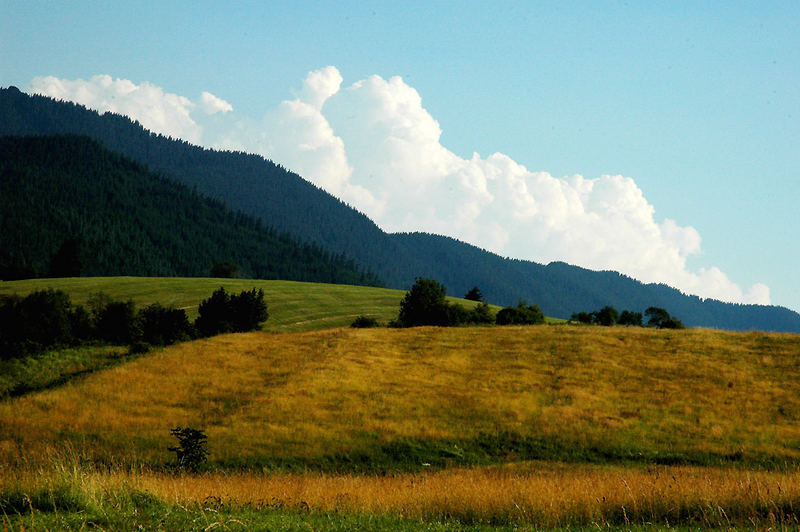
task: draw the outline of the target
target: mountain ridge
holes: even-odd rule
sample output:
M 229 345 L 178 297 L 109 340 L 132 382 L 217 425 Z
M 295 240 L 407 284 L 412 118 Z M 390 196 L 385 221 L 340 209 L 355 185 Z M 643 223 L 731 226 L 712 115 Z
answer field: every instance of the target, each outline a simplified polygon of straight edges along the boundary
M 800 332 L 800 314 L 783 307 L 726 303 L 686 295 L 666 285 L 647 285 L 616 272 L 598 272 L 558 262 L 543 265 L 530 261 L 504 258 L 453 238 L 423 233 L 386 233 L 365 215 L 283 167 L 258 155 L 210 150 L 152 133 L 128 118 L 110 113 L 99 114 L 75 103 L 58 101 L 42 96 L 25 94 L 14 88 L 0 89 L 0 134 L 35 135 L 74 133 L 90 136 L 108 148 L 133 158 L 153 170 L 260 219 L 266 224 L 300 239 L 318 244 L 333 253 L 352 257 L 360 267 L 374 272 L 390 288 L 408 288 L 416 277 L 432 277 L 443 283 L 453 295 L 461 295 L 477 284 L 489 302 L 510 306 L 522 300 L 538 304 L 547 315 L 568 318 L 573 312 L 596 310 L 608 304 L 623 309 L 641 311 L 650 306 L 663 306 L 687 325 L 738 330 L 755 329 Z

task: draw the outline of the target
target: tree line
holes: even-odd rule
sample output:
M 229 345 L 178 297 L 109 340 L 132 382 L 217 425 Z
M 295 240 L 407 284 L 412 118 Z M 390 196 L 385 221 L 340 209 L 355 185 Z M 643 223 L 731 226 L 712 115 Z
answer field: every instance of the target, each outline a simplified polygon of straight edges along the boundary
M 538 305 L 530 305 L 521 300 L 516 306 L 508 306 L 501 309 L 495 314 L 484 300 L 481 290 L 476 286 L 471 289 L 464 295 L 464 299 L 479 302 L 473 309 L 468 309 L 459 303 L 446 301 L 446 287 L 435 279 L 417 278 L 415 282 L 402 298 L 398 317 L 388 325 L 394 327 L 437 326 L 481 325 L 495 324 L 500 325 L 528 325 L 545 323 L 545 317 Z M 573 313 L 571 320 L 580 323 L 604 325 L 622 325 L 643 326 L 643 313 L 626 310 L 620 313 L 611 306 L 606 306 L 597 311 Z M 649 307 L 644 314 L 648 319 L 646 326 L 660 328 L 684 328 L 681 321 L 669 315 L 667 311 L 658 307 Z M 355 328 L 375 327 L 379 325 L 376 319 L 365 316 L 360 316 L 350 325 Z
M 152 346 L 164 346 L 183 341 L 225 333 L 255 330 L 270 317 L 262 289 L 245 290 L 237 294 L 229 294 L 221 286 L 208 298 L 201 302 L 195 322 L 190 322 L 185 310 L 164 306 L 156 302 L 137 310 L 133 301 L 118 301 L 101 292 L 90 297 L 86 306 L 74 304 L 64 291 L 50 289 L 35 291 L 24 297 L 16 295 L 0 296 L 0 359 L 5 360 L 38 354 L 49 349 L 93 343 L 131 346 L 131 352 L 145 352 Z
M 510 325 L 536 324 L 545 322 L 544 314 L 539 307 L 520 301 L 516 307 L 506 307 L 494 314 L 478 288 L 474 287 L 465 294 L 464 299 L 476 301 L 477 305 L 470 309 L 457 302 L 448 302 L 446 298 L 446 289 L 443 284 L 433 279 L 417 278 L 415 282 L 402 298 L 398 317 L 388 324 L 393 327 L 440 326 L 444 327 L 466 325 L 487 325 L 491 324 Z M 359 316 L 350 326 L 355 327 L 374 327 L 379 325 L 376 320 L 365 316 Z
M 589 312 L 582 311 L 572 314 L 571 321 L 587 324 L 593 324 L 605 326 L 621 325 L 630 326 L 645 326 L 642 313 L 628 310 L 623 310 L 621 314 L 613 306 L 606 306 L 597 311 Z M 646 326 L 662 329 L 681 329 L 685 327 L 679 319 L 671 316 L 665 309 L 659 307 L 651 306 L 645 310 L 644 315 L 647 319 Z

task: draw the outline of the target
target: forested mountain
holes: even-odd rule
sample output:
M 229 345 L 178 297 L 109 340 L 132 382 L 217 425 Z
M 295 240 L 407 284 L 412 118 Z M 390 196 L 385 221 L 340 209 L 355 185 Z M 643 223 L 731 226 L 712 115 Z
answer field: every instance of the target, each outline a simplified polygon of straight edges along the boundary
M 290 236 L 264 226 L 261 220 L 230 209 L 220 201 L 205 198 L 181 184 L 153 174 L 142 164 L 110 151 L 86 136 L 64 135 L 36 137 L 0 137 L 0 274 L 7 278 L 20 273 L 60 276 L 90 275 L 208 276 L 214 264 L 226 262 L 237 264 L 243 277 L 376 285 L 381 283 L 375 276 L 361 272 L 343 256 L 333 256 L 316 245 L 300 243 Z
M 800 314 L 775 306 L 747 306 L 700 300 L 663 285 L 645 285 L 614 272 L 596 272 L 560 263 L 545 266 L 531 262 L 503 258 L 449 238 L 423 234 L 386 234 L 365 216 L 286 169 L 257 155 L 209 150 L 151 133 L 127 118 L 109 113 L 101 115 L 76 104 L 23 94 L 14 87 L 0 90 L 0 134 L 45 135 L 72 133 L 87 135 L 111 149 L 139 161 L 154 171 L 182 182 L 203 194 L 215 198 L 262 220 L 265 225 L 287 232 L 300 239 L 318 244 L 333 253 L 352 257 L 360 267 L 373 272 L 390 287 L 408 288 L 417 276 L 432 277 L 444 283 L 450 295 L 461 295 L 477 284 L 489 302 L 513 306 L 521 299 L 537 304 L 550 316 L 568 317 L 575 311 L 592 311 L 607 305 L 639 311 L 653 305 L 662 306 L 688 326 L 705 326 L 732 329 L 752 329 L 800 331 Z

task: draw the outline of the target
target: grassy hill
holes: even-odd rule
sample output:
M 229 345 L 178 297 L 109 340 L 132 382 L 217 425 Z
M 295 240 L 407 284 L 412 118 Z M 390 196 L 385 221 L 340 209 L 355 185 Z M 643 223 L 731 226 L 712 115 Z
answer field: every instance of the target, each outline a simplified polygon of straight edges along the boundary
M 95 293 L 104 292 L 116 300 L 131 300 L 139 307 L 155 302 L 168 306 L 185 309 L 190 319 L 195 319 L 200 302 L 221 286 L 231 293 L 258 287 L 264 291 L 270 316 L 261 330 L 277 332 L 305 331 L 349 326 L 357 316 L 363 315 L 375 318 L 384 325 L 397 317 L 400 302 L 405 294 L 403 290 L 356 286 L 269 280 L 194 278 L 108 277 L 82 277 L 59 279 L 36 279 L 0 282 L 0 295 L 16 293 L 24 296 L 33 291 L 51 288 L 65 291 L 74 303 L 83 304 Z M 469 308 L 473 302 L 450 297 Z
M 183 529 L 472 530 L 516 530 L 520 527 L 547 528 L 751 527 L 756 529 L 796 527 L 800 502 L 800 382 L 800 335 L 689 329 L 676 331 L 555 325 L 517 327 L 380 329 L 329 328 L 364 312 L 384 320 L 395 316 L 403 291 L 271 281 L 203 279 L 81 278 L 0 283 L 0 294 L 53 287 L 65 290 L 79 303 L 98 290 L 142 304 L 158 300 L 195 310 L 198 302 L 221 284 L 231 291 L 258 286 L 266 292 L 272 316 L 262 332 L 227 335 L 170 346 L 38 392 L 0 401 L 0 508 L 12 529 Z M 201 475 L 172 475 L 167 464 L 172 461 L 170 429 L 179 425 L 206 429 L 212 471 Z
M 522 458 L 599 462 L 773 464 L 800 459 L 800 384 L 795 377 L 800 360 L 800 336 L 787 334 L 732 333 L 703 330 L 668 331 L 570 326 L 332 330 L 291 333 L 227 335 L 170 347 L 62 387 L 0 403 L 0 460 L 14 461 L 22 451 L 27 456 L 45 456 L 48 448 L 68 446 L 91 461 L 158 464 L 169 460 L 169 428 L 180 425 L 207 429 L 213 462 L 220 466 L 308 467 L 334 470 L 419 469 L 424 462 L 437 466 L 500 462 Z

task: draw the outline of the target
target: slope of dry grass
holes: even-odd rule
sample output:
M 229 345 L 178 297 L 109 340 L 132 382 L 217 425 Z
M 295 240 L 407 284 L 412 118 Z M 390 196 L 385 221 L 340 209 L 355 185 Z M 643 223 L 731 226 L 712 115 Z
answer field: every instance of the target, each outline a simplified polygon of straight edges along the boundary
M 9 463 L 42 455 L 46 448 L 70 446 L 90 460 L 159 463 L 169 460 L 169 428 L 180 425 L 207 429 L 212 461 L 266 463 L 279 457 L 314 457 L 363 450 L 396 440 L 467 439 L 502 431 L 552 439 L 576 447 L 596 447 L 634 453 L 699 452 L 726 455 L 762 456 L 794 461 L 800 454 L 800 384 L 796 378 L 800 364 L 800 335 L 735 333 L 701 330 L 669 331 L 592 327 L 538 326 L 528 327 L 386 330 L 335 330 L 288 334 L 251 333 L 225 336 L 174 346 L 63 387 L 0 403 L 0 460 Z

